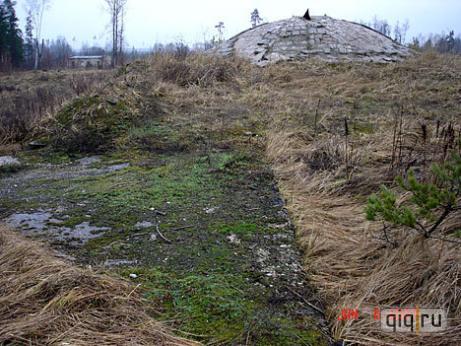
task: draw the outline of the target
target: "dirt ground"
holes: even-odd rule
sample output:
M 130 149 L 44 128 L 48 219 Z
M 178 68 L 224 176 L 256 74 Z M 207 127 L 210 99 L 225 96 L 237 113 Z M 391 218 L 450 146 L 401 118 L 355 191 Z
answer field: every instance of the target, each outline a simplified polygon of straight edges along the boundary
M 1 217 L 5 222 L 29 237 L 50 243 L 68 259 L 78 264 L 104 268 L 114 275 L 121 275 L 144 288 L 148 299 L 163 306 L 161 316 L 186 336 L 207 343 L 227 345 L 316 345 L 328 343 L 326 323 L 323 318 L 322 308 L 301 267 L 301 255 L 296 245 L 294 231 L 257 136 L 240 135 L 246 142 L 246 147 L 221 145 L 230 135 L 225 134 L 218 140 L 210 140 L 206 150 L 184 151 L 179 139 L 171 135 L 161 150 L 117 152 L 91 156 L 50 153 L 47 149 L 23 152 L 18 156 L 23 165 L 19 171 L 3 175 L 0 181 Z M 172 123 L 164 119 L 158 119 L 150 124 L 149 132 L 170 133 Z

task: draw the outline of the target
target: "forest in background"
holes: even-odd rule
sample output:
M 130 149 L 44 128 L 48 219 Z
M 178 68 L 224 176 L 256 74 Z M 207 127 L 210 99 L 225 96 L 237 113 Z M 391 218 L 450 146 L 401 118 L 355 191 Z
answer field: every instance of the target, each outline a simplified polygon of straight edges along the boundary
M 17 3 L 12 0 L 0 0 L 0 71 L 8 71 L 14 69 L 26 70 L 37 69 L 59 69 L 66 68 L 70 57 L 74 55 L 111 55 L 111 66 L 121 65 L 126 62 L 157 53 L 172 53 L 178 56 L 185 56 L 192 52 L 207 50 L 224 40 L 225 22 L 220 22 L 215 26 L 216 34 L 209 39 L 204 38 L 204 42 L 190 44 L 180 41 L 166 44 L 160 43 L 153 43 L 151 48 L 146 50 L 139 50 L 134 47 L 128 48 L 129 44 L 125 39 L 125 7 L 128 0 L 103 0 L 110 15 L 110 23 L 112 34 L 111 44 L 106 47 L 85 44 L 79 49 L 74 49 L 63 35 L 53 39 L 42 38 L 41 30 L 44 20 L 44 14 L 51 5 L 50 0 L 27 0 L 26 5 L 28 14 L 24 31 L 20 28 L 16 10 Z M 461 54 L 461 36 L 456 34 L 454 30 L 437 34 L 421 35 L 408 40 L 409 21 L 398 22 L 393 25 L 386 20 L 376 16 L 370 21 L 361 23 L 391 38 L 395 41 L 418 51 L 435 51 L 442 53 Z M 264 22 L 256 8 L 250 15 L 250 22 L 253 27 Z

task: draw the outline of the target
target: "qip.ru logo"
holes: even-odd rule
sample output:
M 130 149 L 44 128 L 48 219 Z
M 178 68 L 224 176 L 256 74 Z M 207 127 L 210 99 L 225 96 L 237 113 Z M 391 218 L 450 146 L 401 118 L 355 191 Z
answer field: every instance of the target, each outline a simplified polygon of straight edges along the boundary
M 381 310 L 381 326 L 383 330 L 395 332 L 408 333 L 431 333 L 443 331 L 447 328 L 447 313 L 442 309 L 431 309 L 409 308 L 405 308 L 401 309 L 397 308 L 393 308 L 389 309 Z
M 448 325 L 448 318 L 446 311 L 442 309 L 424 309 L 416 307 L 417 308 L 390 308 L 386 309 L 372 308 L 366 308 L 361 310 L 355 309 L 342 309 L 341 313 L 338 317 L 338 320 L 357 320 L 363 315 L 372 316 L 373 320 L 380 321 L 382 330 L 391 332 L 410 333 L 429 333 L 440 332 L 446 330 Z

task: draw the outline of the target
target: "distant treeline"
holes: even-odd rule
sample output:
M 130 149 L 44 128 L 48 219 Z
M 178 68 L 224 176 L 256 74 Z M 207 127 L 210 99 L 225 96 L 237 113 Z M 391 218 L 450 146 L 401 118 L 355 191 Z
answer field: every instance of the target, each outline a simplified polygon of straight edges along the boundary
M 455 32 L 452 30 L 447 33 L 433 34 L 426 36 L 421 35 L 412 39 L 411 42 L 407 42 L 407 37 L 410 26 L 408 19 L 401 24 L 398 20 L 395 25 L 391 25 L 387 20 L 380 19 L 376 16 L 369 22 L 361 22 L 361 23 L 374 29 L 391 38 L 398 43 L 406 45 L 413 49 L 421 51 L 436 51 L 440 53 L 444 53 L 461 54 L 461 37 L 459 34 L 455 37 Z
M 0 66 L 2 69 L 9 68 L 17 68 L 21 66 L 24 60 L 24 42 L 22 37 L 22 33 L 18 26 L 18 19 L 16 15 L 15 8 L 16 3 L 11 0 L 2 0 L 0 3 Z
M 40 40 L 34 37 L 34 15 L 29 11 L 24 32 L 19 28 L 17 15 L 15 10 L 16 2 L 12 0 L 0 0 L 0 70 L 41 68 L 42 69 L 56 69 L 68 67 L 69 58 L 73 55 L 107 55 L 111 48 L 104 49 L 100 47 L 84 45 L 80 50 L 75 52 L 63 36 L 53 40 Z M 411 40 L 407 39 L 410 26 L 409 21 L 399 22 L 392 26 L 387 20 L 380 19 L 376 16 L 369 22 L 361 22 L 361 24 L 366 25 L 382 33 L 397 42 L 408 46 L 416 50 L 425 51 L 436 51 L 442 53 L 461 54 L 461 36 L 452 31 L 445 33 L 416 37 Z M 123 56 L 122 60 L 126 62 L 153 54 L 166 52 L 179 56 L 186 56 L 193 51 L 203 51 L 211 48 L 222 40 L 213 39 L 191 45 L 181 42 L 165 44 L 157 43 L 149 49 L 138 50 L 134 48 L 130 51 L 119 50 Z

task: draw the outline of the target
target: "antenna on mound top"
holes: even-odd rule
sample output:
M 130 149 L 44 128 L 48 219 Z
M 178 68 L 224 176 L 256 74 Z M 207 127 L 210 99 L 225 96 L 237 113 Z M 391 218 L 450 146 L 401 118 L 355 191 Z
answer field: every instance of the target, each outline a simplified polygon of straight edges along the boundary
M 302 17 L 305 19 L 311 21 L 309 20 L 313 20 L 312 19 L 310 15 L 310 11 L 308 8 L 304 16 Z

